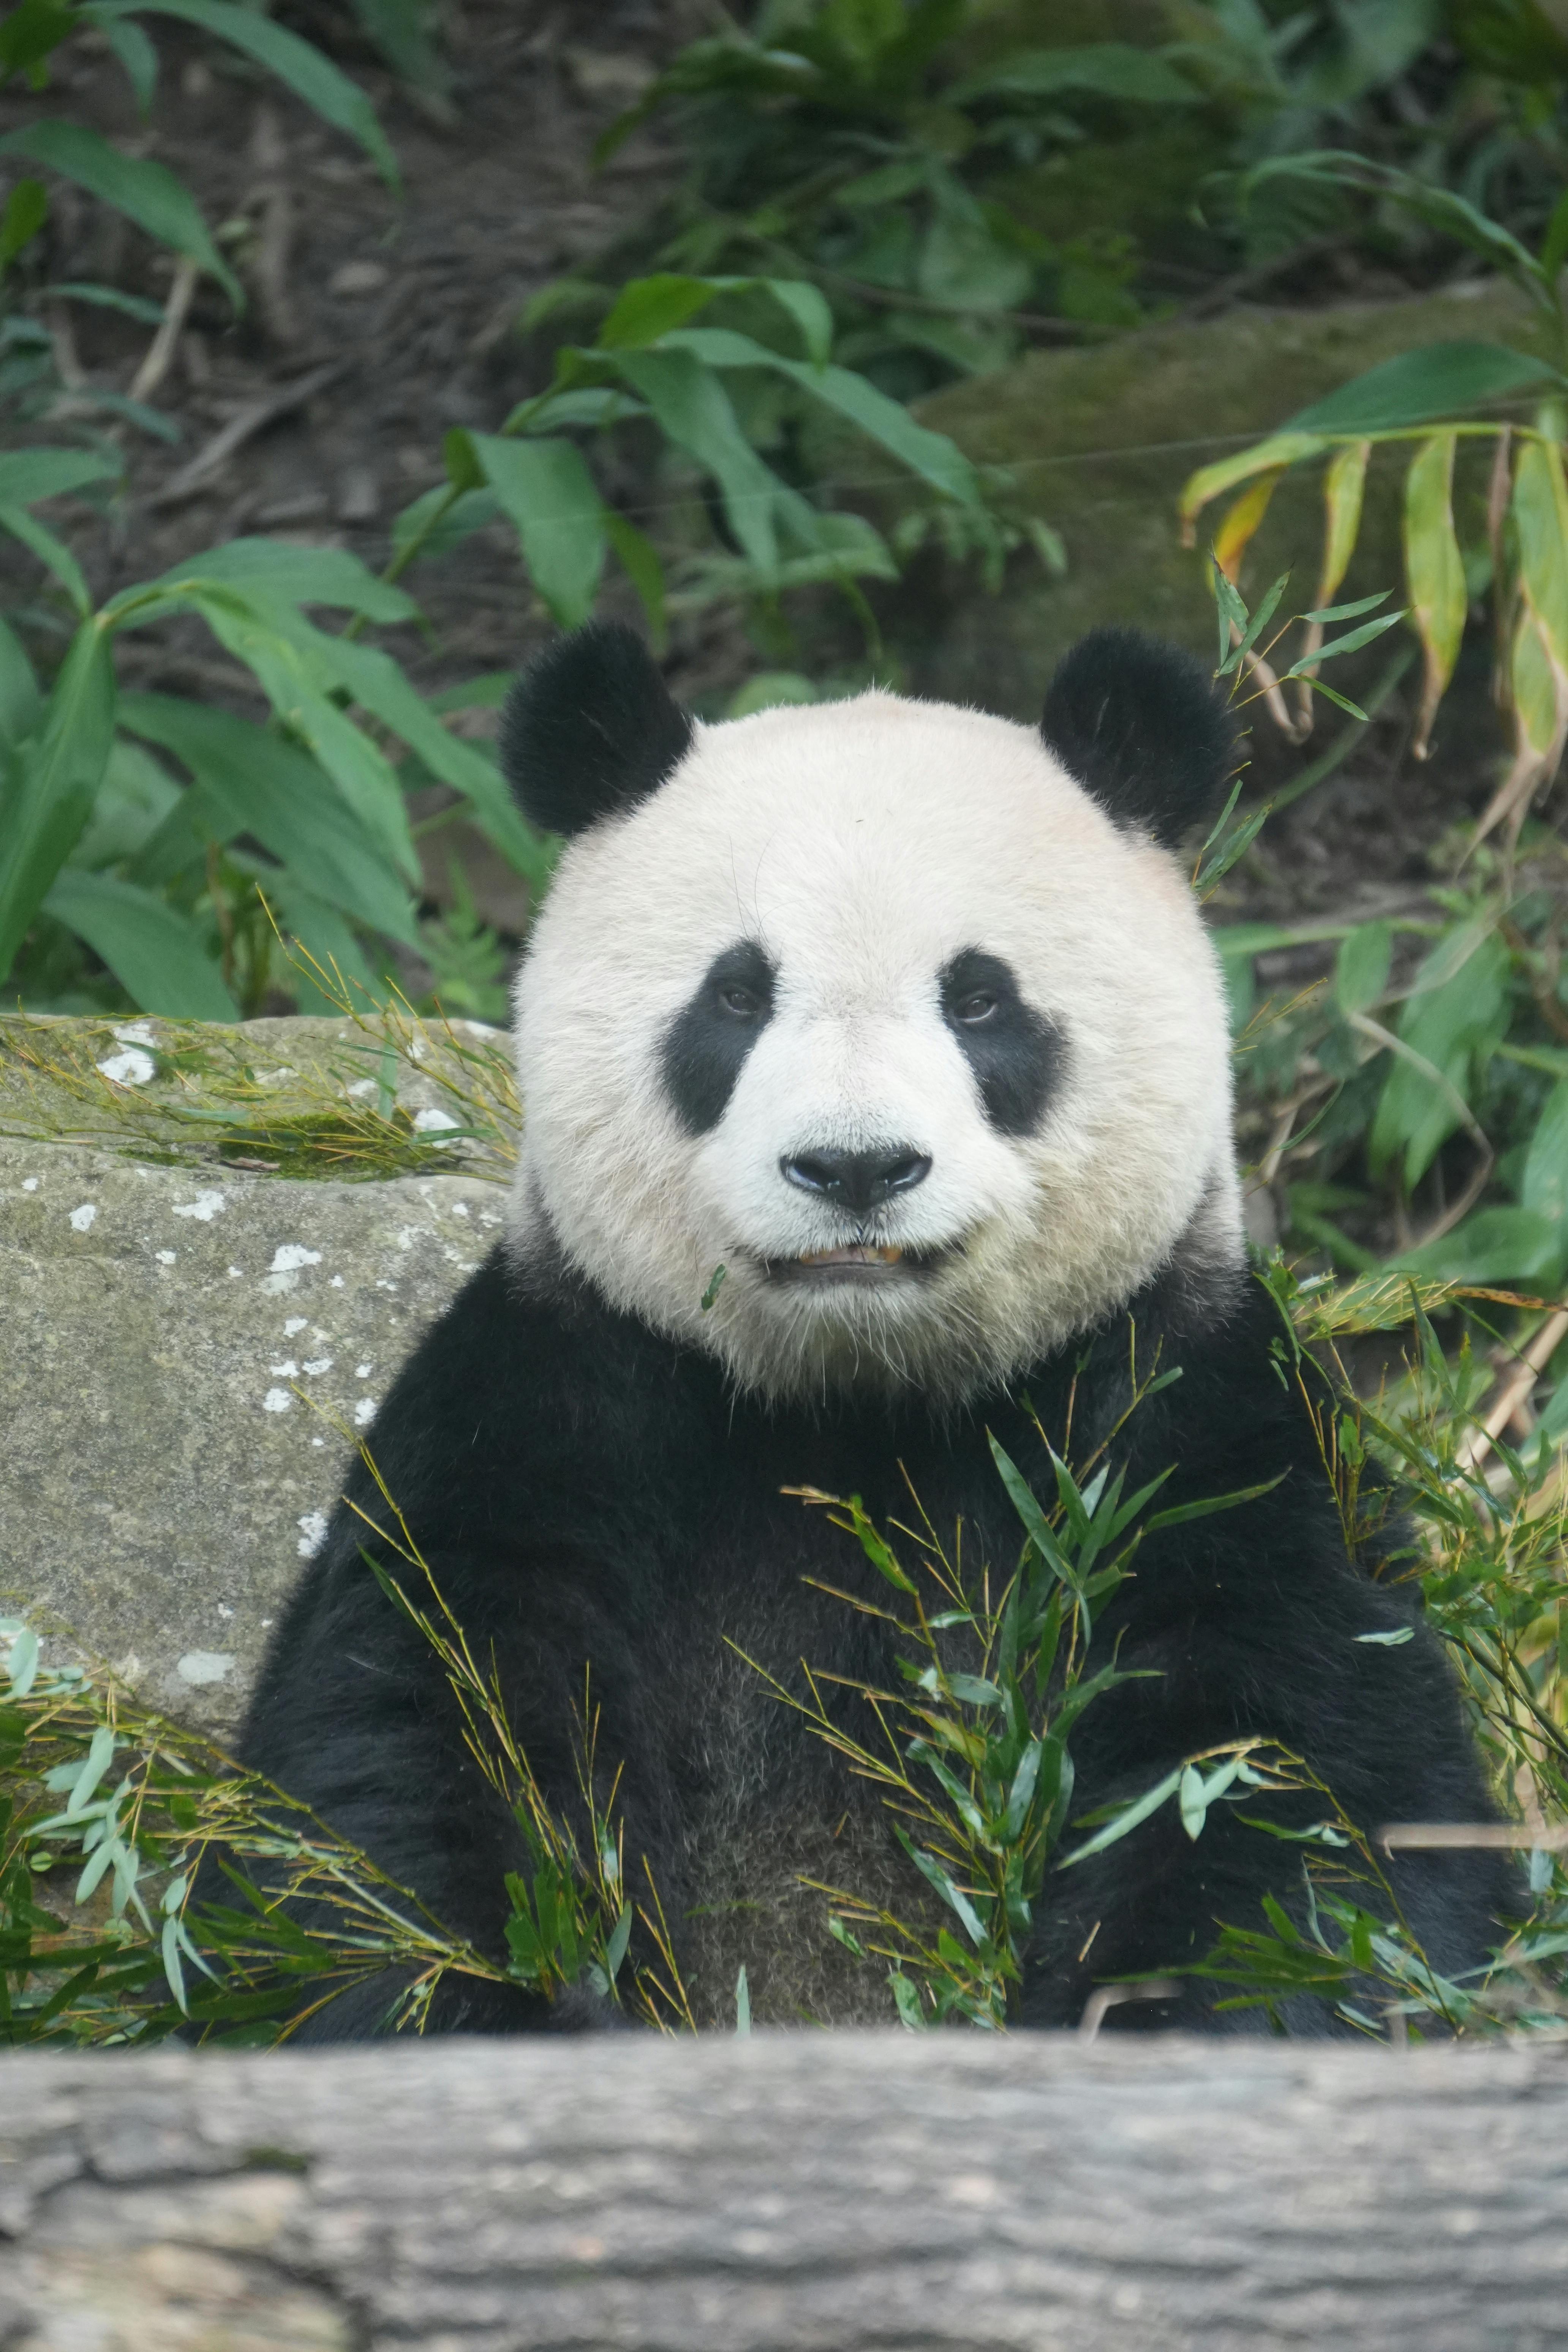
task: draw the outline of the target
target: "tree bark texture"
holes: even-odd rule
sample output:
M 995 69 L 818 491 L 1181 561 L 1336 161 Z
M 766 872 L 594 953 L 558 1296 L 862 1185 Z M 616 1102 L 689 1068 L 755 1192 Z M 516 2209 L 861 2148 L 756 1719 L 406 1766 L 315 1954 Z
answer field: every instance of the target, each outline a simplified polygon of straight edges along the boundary
M 317 2054 L 26 2054 L 0 2059 L 0 2352 L 1536 2352 L 1568 2345 L 1568 2044 L 1402 2052 L 1287 2043 L 805 2032 L 691 2042 L 637 2038 L 405 2045 Z

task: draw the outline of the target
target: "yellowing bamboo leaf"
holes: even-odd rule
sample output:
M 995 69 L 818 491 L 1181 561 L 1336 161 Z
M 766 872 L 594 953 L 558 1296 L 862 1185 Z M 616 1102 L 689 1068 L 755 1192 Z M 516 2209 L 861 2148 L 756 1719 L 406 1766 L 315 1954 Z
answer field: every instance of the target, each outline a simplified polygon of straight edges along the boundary
M 1276 467 L 1262 476 L 1232 505 L 1220 526 L 1214 543 L 1214 557 L 1222 572 L 1235 584 L 1245 551 L 1263 518 L 1284 467 Z
M 1550 646 L 1539 618 L 1528 605 L 1520 614 L 1512 648 L 1511 681 L 1517 749 L 1543 761 L 1559 737 L 1561 723 L 1561 672 L 1553 661 Z
M 1521 440 L 1515 472 L 1512 509 L 1519 551 L 1520 575 L 1523 590 L 1559 665 L 1568 666 L 1568 488 L 1564 483 L 1562 453 L 1558 445 L 1532 437 Z
M 1366 473 L 1372 444 L 1364 439 L 1341 448 L 1328 465 L 1324 474 L 1325 535 L 1323 562 L 1315 603 L 1319 607 L 1329 605 L 1345 575 L 1359 531 Z
M 1500 824 L 1507 824 L 1510 844 L 1517 837 L 1533 794 L 1542 782 L 1555 774 L 1568 742 L 1568 671 L 1559 660 L 1528 597 L 1521 604 L 1513 635 L 1509 680 L 1515 740 L 1514 755 L 1510 769 L 1479 819 L 1475 837 L 1478 844 Z
M 1325 531 L 1322 562 L 1315 604 L 1318 608 L 1329 606 L 1347 571 L 1359 531 L 1371 441 L 1363 439 L 1342 446 L 1329 463 L 1324 475 Z M 1310 731 L 1312 719 L 1312 681 L 1316 671 L 1309 667 L 1298 679 L 1297 728 L 1302 738 Z M 1308 623 L 1301 663 L 1313 663 L 1322 645 L 1324 625 L 1320 619 Z
M 1422 444 L 1411 464 L 1406 479 L 1404 521 L 1405 551 L 1413 620 L 1422 645 L 1426 672 L 1412 748 L 1419 760 L 1427 757 L 1432 722 L 1457 661 L 1468 605 L 1466 580 L 1452 517 L 1452 477 L 1457 435 L 1451 430 L 1436 434 Z
M 1282 468 L 1316 455 L 1328 446 L 1322 436 L 1303 433 L 1283 433 L 1193 474 L 1183 489 L 1179 506 L 1184 546 L 1195 544 L 1195 519 L 1204 507 L 1222 492 L 1258 473 Z

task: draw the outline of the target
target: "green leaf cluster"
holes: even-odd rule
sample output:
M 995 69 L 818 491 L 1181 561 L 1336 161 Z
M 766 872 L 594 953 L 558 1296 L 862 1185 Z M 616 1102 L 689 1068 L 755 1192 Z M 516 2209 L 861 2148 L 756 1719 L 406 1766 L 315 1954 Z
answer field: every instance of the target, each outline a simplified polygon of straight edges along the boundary
M 0 978 L 9 971 L 31 928 L 44 917 L 87 942 L 141 1010 L 179 1017 L 231 1019 L 264 993 L 272 969 L 270 909 L 309 957 L 372 993 L 383 992 L 361 940 L 416 941 L 412 893 L 419 872 L 406 812 L 405 782 L 384 745 L 394 739 L 458 794 L 473 821 L 518 869 L 542 884 L 549 859 L 516 811 L 489 754 L 449 732 L 389 655 L 310 617 L 321 608 L 386 626 L 416 617 L 414 603 L 344 551 L 243 539 L 180 563 L 160 579 L 124 589 L 98 609 L 65 546 L 30 512 L 31 504 L 106 476 L 109 461 L 83 453 L 37 449 L 0 459 L 0 524 L 51 569 L 75 611 L 76 629 L 47 695 L 15 634 L 0 621 Z M 173 697 L 121 693 L 112 652 L 121 635 L 191 613 L 251 672 L 273 709 L 269 726 Z M 235 898 L 253 915 L 248 961 L 232 939 Z
M 1114 1842 L 1177 1790 L 1181 1770 L 1074 1852 L 1061 1852 L 1074 1794 L 1071 1734 L 1088 1706 L 1130 1677 L 1111 1661 L 1089 1668 L 1095 1623 L 1126 1577 L 1142 1544 L 1163 1529 L 1247 1502 L 1266 1487 L 1151 1510 L 1169 1472 L 1126 1494 L 1126 1464 L 1113 1459 L 1128 1421 L 1180 1371 L 1138 1371 L 1134 1349 L 1131 1402 L 1089 1461 L 1075 1471 L 1038 1429 L 1057 1489 L 1045 1505 L 994 1436 L 990 1450 L 1025 1535 L 1016 1568 L 994 1594 L 990 1570 L 965 1570 L 926 1518 L 900 1531 L 918 1546 L 919 1571 L 909 1570 L 858 1498 L 805 1494 L 855 1538 L 868 1564 L 898 1599 L 889 1610 L 842 1592 L 845 1602 L 895 1626 L 900 1689 L 861 1689 L 883 1734 L 880 1748 L 868 1747 L 846 1729 L 808 1673 L 809 1703 L 769 1679 L 775 1694 L 882 1793 L 895 1838 L 953 1923 L 930 1934 L 849 1889 L 829 1887 L 831 1932 L 852 1954 L 886 1959 L 895 2007 L 909 2028 L 956 2020 L 999 2031 L 1017 2011 L 1028 1948 L 1049 1868 L 1063 1868 Z M 1242 1766 L 1223 1763 L 1199 1804 L 1217 1801 Z M 1184 1819 L 1194 1801 L 1184 1782 Z
M 1005 197 L 1009 174 L 1066 160 L 1087 131 L 1190 113 L 1203 95 L 1175 56 L 1114 39 L 1053 47 L 1005 46 L 978 64 L 984 11 L 968 0 L 771 0 L 747 24 L 700 37 L 683 48 L 599 143 L 603 159 L 653 114 L 677 121 L 694 164 L 688 184 L 647 242 L 658 264 L 676 269 L 777 266 L 820 284 L 854 345 L 854 362 L 910 390 L 1002 364 L 1022 346 L 1019 315 L 1033 302 L 1099 326 L 1133 323 L 1139 314 L 1125 288 L 1131 262 L 1116 244 L 1058 248 L 1029 226 Z

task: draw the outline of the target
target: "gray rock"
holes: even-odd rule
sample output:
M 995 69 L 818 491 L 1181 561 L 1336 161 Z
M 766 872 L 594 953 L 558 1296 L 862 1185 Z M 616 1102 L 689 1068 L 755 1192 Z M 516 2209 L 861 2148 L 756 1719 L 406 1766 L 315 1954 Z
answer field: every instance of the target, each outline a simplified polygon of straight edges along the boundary
M 21 1614 L 72 1654 L 111 1662 L 145 1701 L 222 1735 L 236 1724 L 273 1622 L 341 1491 L 346 1456 L 414 1342 L 492 1244 L 501 1224 L 511 1098 L 504 1038 L 461 1024 L 458 1055 L 403 1029 L 418 1060 L 376 1029 L 328 1019 L 259 1022 L 235 1030 L 172 1023 L 0 1022 L 0 1612 Z M 468 1117 L 476 1068 L 487 1087 L 481 1134 L 437 1150 L 410 1120 Z M 402 1154 L 409 1172 L 307 1178 L 286 1171 L 308 1164 L 361 1169 L 366 1153 Z M 227 1158 L 211 1139 L 227 1123 Z

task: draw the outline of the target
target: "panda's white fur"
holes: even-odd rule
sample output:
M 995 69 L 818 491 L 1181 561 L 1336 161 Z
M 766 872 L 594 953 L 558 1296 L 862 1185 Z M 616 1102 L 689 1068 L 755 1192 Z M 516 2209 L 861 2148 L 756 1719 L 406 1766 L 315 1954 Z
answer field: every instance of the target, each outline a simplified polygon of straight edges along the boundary
M 689 750 L 658 791 L 569 843 L 515 984 L 516 1045 L 526 1125 L 513 1206 L 514 1245 L 528 1254 L 548 1229 L 612 1303 L 668 1335 L 718 1353 L 742 1385 L 774 1397 L 820 1397 L 847 1382 L 911 1383 L 949 1402 L 1017 1371 L 1121 1304 L 1181 1247 L 1208 1264 L 1242 1256 L 1226 1013 L 1217 961 L 1179 862 L 1146 835 L 1113 823 L 1031 729 L 975 711 L 873 692 L 823 707 L 780 709 L 696 730 Z M 938 1003 L 938 974 L 952 956 L 973 947 L 1006 960 L 1029 1003 L 1064 1033 L 1065 1064 L 1037 1133 L 999 1134 Z M 720 950 L 751 938 L 778 967 L 776 1004 L 711 1132 L 685 1132 L 661 1076 L 661 1043 Z M 929 1178 L 861 1219 L 785 1181 L 780 1162 L 794 1152 L 898 1143 L 931 1157 Z M 861 1239 L 917 1252 L 956 1245 L 925 1277 L 828 1286 L 778 1282 L 766 1265 Z

